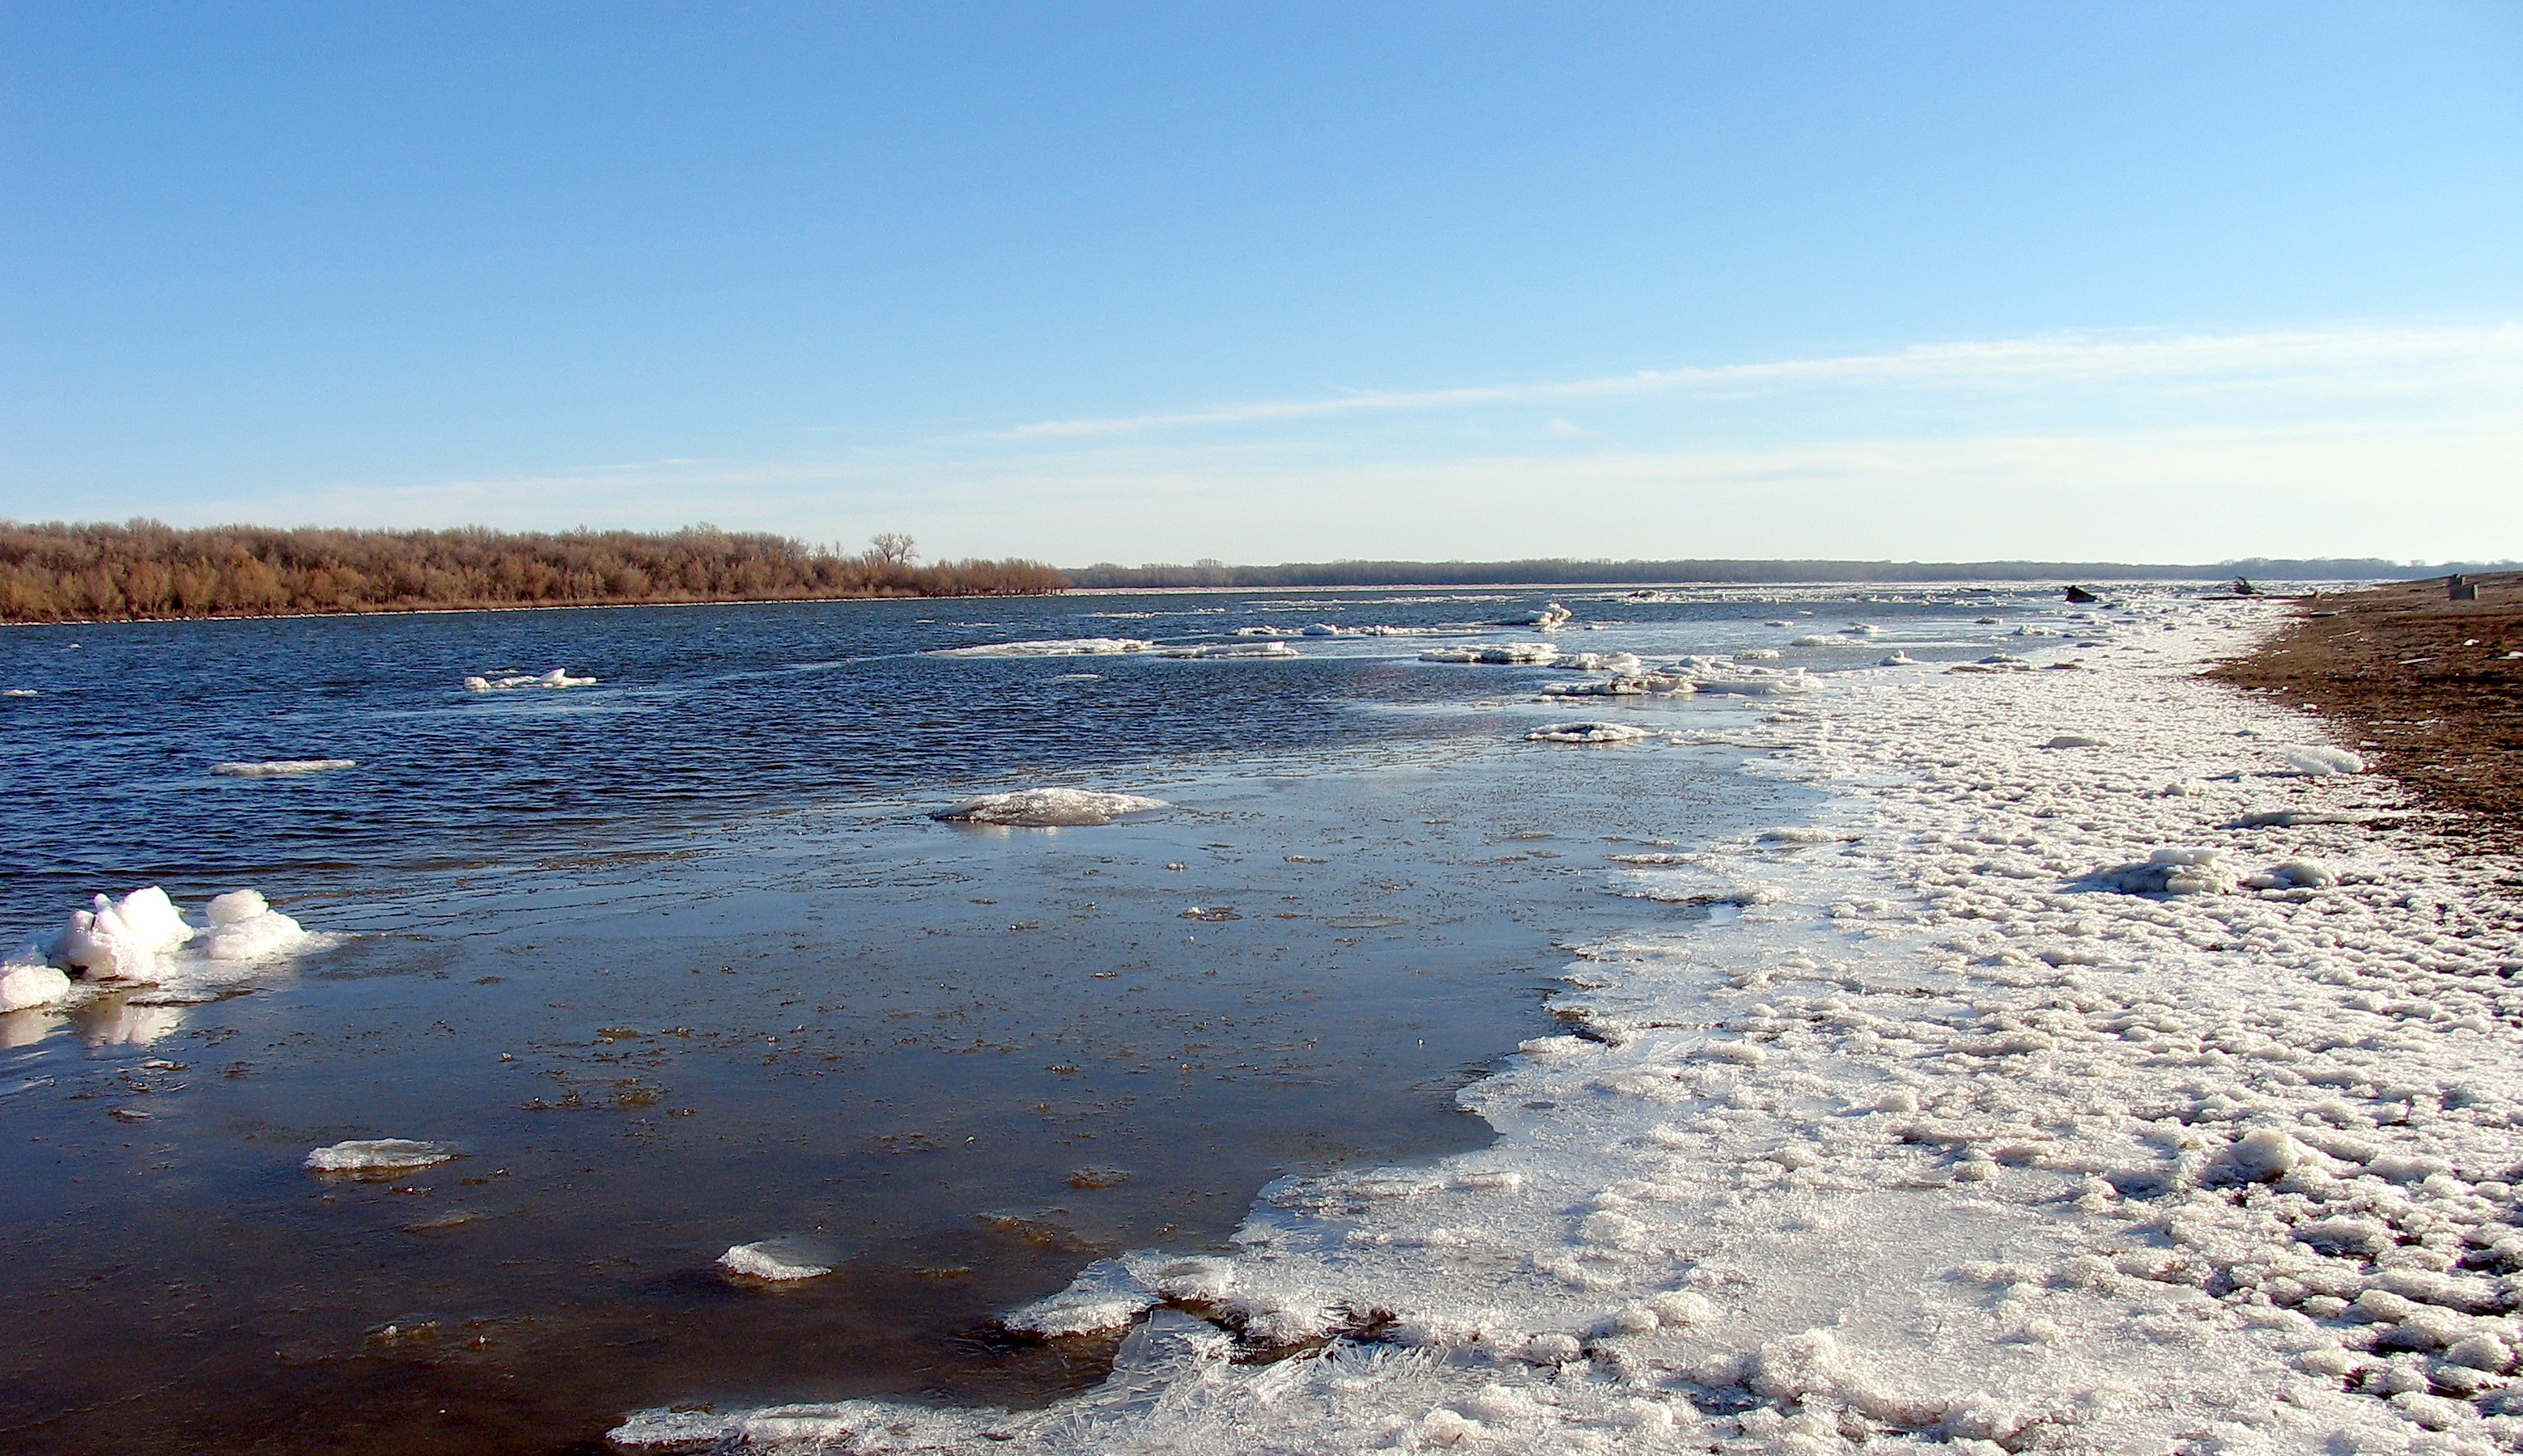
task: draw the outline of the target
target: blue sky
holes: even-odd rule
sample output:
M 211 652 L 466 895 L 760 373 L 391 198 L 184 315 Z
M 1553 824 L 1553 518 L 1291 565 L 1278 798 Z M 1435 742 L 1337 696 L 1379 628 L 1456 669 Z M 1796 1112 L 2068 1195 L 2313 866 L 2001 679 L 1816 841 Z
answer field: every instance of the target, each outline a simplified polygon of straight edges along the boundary
M 930 551 L 1091 561 L 1548 555 L 2221 558 L 2242 555 L 2523 556 L 2523 5 L 15 5 L 0 13 L 0 516 L 279 524 L 669 527 L 695 520 L 841 540 L 907 529 Z

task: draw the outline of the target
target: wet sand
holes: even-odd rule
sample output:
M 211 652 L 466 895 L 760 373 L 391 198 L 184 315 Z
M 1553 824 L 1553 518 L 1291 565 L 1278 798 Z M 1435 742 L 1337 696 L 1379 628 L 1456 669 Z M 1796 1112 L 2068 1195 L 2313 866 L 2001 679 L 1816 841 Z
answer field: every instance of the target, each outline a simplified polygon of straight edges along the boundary
M 2427 828 L 2472 834 L 2483 824 L 2500 836 L 2523 824 L 2523 572 L 2470 577 L 2479 587 L 2478 600 L 2451 601 L 2443 578 L 2302 599 L 2294 624 L 2256 652 L 2219 665 L 2211 676 L 2248 690 L 2269 693 L 2328 721 L 2342 743 L 2356 746 L 2371 768 L 2404 786 Z

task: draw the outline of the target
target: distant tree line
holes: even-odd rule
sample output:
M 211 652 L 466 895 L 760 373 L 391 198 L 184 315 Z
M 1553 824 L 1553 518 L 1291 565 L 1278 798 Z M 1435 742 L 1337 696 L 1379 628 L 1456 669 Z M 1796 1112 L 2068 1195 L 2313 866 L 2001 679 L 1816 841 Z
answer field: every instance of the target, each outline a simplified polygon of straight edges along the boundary
M 618 533 L 508 534 L 476 527 L 443 531 L 285 530 L 244 526 L 177 530 L 148 519 L 119 525 L 0 522 L 0 620 L 26 622 L 391 611 L 424 609 L 1040 593 L 1063 588 L 1066 578 L 1053 567 L 1027 560 L 961 560 L 920 565 L 910 538 L 889 533 L 854 553 L 769 534 L 731 533 L 703 524 L 669 534 Z
M 1072 587 L 1114 589 L 1199 587 L 1250 587 L 1622 584 L 1768 584 L 1844 582 L 2229 580 L 2238 576 L 2275 580 L 2401 580 L 2428 574 L 2511 568 L 2514 563 L 2428 565 L 2376 559 L 2245 559 L 2203 565 L 2019 561 L 1934 562 L 1798 560 L 1630 560 L 1547 558 L 1498 562 L 1350 560 L 1266 566 L 1229 566 L 1211 559 L 1185 565 L 1159 563 L 1131 567 L 1106 562 L 1066 572 Z

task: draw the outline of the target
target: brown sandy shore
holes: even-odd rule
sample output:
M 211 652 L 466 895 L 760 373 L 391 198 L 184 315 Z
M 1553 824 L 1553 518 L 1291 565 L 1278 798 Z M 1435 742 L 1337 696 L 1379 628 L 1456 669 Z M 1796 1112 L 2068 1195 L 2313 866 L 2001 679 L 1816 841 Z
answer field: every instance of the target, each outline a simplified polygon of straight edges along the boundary
M 2444 578 L 2302 598 L 2295 622 L 2257 652 L 2220 665 L 2209 675 L 2247 690 L 2282 693 L 2330 723 L 2340 742 L 2356 747 L 2375 770 L 2401 783 L 2430 830 L 2481 839 L 2481 848 L 2510 849 L 2523 822 L 2523 572 L 2475 576 L 2478 600 L 2451 601 Z

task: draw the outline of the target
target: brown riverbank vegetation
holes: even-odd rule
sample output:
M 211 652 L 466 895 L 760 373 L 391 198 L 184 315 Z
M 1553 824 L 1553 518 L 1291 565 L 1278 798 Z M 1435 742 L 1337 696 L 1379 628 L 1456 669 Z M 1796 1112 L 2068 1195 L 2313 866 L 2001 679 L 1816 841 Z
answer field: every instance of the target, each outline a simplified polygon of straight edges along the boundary
M 1052 566 L 1020 559 L 919 563 L 909 539 L 887 533 L 863 551 L 846 551 L 769 534 L 729 533 L 703 524 L 673 533 L 591 532 L 512 535 L 475 527 L 445 531 L 285 530 L 246 526 L 181 529 L 140 519 L 126 524 L 0 523 L 0 620 L 21 623 L 506 607 L 1038 593 L 1062 588 L 1066 579 Z

